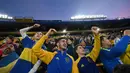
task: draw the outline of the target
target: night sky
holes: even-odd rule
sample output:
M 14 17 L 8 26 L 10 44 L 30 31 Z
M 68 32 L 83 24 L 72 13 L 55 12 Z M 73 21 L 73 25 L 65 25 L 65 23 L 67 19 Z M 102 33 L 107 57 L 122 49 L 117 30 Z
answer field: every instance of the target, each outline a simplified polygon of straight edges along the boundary
M 21 16 L 34 17 L 34 19 L 41 20 L 69 20 L 71 16 L 78 15 L 90 15 L 94 14 L 97 15 L 101 14 L 109 16 L 107 17 L 110 18 L 114 18 L 119 16 L 121 17 L 125 17 L 130 16 L 130 0 L 0 0 L 0 13 L 4 13 L 9 15 L 12 16 Z

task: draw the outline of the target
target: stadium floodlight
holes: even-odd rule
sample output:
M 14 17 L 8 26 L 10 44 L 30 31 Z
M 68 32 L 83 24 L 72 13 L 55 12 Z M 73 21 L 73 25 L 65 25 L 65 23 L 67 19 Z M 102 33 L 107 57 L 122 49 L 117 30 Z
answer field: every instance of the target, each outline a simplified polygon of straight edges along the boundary
M 61 32 L 66 33 L 66 29 L 65 29 Z
M 13 19 L 13 17 L 8 17 L 8 19 Z
M 0 14 L 0 19 L 12 19 L 14 18 L 5 14 Z
M 71 20 L 75 20 L 80 19 L 78 20 L 83 19 L 104 19 L 108 17 L 105 15 L 76 15 L 78 16 L 73 16 L 72 15 Z
M 2 17 L 2 14 L 0 14 L 0 17 Z
M 97 31 L 100 31 L 100 28 L 98 28 Z
M 7 15 L 3 15 L 3 19 L 4 17 L 5 19 L 9 16 Z

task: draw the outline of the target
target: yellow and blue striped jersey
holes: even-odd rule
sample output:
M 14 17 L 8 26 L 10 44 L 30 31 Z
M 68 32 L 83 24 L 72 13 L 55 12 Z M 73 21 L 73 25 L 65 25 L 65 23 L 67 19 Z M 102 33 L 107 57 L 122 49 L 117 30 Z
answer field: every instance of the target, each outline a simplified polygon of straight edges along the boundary
M 32 52 L 32 48 L 35 43 L 35 41 L 31 40 L 27 35 L 23 40 L 22 38 L 22 42 L 24 49 L 21 54 L 18 60 L 13 68 L 10 73 L 27 73 L 32 69 L 34 65 L 38 60 L 38 59 L 34 53 Z

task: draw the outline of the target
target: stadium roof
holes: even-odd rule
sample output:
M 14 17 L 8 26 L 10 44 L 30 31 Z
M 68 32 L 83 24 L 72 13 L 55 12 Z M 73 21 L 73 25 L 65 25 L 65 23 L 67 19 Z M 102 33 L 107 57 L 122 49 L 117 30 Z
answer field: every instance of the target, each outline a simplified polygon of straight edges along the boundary
M 70 21 L 54 20 L 35 20 L 32 22 L 24 22 L 8 21 L 0 21 L 0 25 L 1 29 L 0 27 L 0 32 L 19 32 L 19 29 L 29 26 L 34 25 L 32 24 L 37 23 L 41 24 L 41 27 L 36 29 L 31 30 L 29 30 L 33 32 L 34 31 L 46 31 L 50 29 L 48 28 L 54 28 L 59 31 L 62 31 L 63 29 L 67 29 L 67 31 L 72 31 L 77 30 L 75 31 L 84 30 L 90 30 L 90 29 L 92 25 L 96 25 L 100 27 L 102 29 L 109 29 L 114 30 L 116 28 L 121 28 L 123 29 L 130 28 L 130 19 L 122 19 L 120 20 L 105 20 L 89 21 Z

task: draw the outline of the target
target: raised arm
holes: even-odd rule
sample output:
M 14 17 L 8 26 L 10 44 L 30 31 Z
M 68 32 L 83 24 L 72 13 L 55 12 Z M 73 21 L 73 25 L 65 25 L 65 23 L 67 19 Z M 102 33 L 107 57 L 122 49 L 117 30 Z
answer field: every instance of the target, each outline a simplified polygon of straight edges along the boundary
M 49 64 L 49 63 L 52 59 L 54 57 L 54 53 L 49 52 L 42 49 L 41 48 L 43 44 L 48 37 L 48 36 L 54 32 L 56 32 L 56 30 L 55 29 L 51 29 L 45 34 L 47 35 L 43 35 L 39 41 L 37 41 L 37 42 L 33 47 L 32 49 L 35 55 L 41 60 L 47 64 Z
M 99 54 L 101 45 L 100 44 L 100 39 L 99 30 L 98 29 L 100 28 L 96 27 L 92 27 L 92 29 L 91 29 L 94 35 L 94 48 L 92 50 L 87 56 L 88 58 L 88 56 L 95 62 Z
M 39 24 L 35 24 L 32 26 L 20 29 L 20 33 L 23 39 L 24 38 L 27 36 L 26 32 L 33 28 L 40 27 L 40 25 Z
M 129 33 L 130 33 L 130 29 L 129 32 L 127 29 L 125 32 L 124 30 L 124 35 L 118 43 L 113 47 L 107 51 L 108 50 L 103 50 L 104 55 L 108 58 L 112 58 L 119 57 L 126 51 L 130 38 Z

